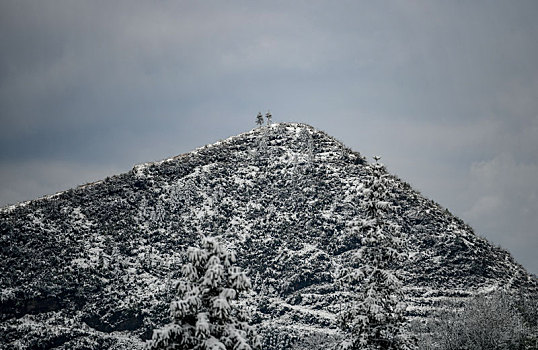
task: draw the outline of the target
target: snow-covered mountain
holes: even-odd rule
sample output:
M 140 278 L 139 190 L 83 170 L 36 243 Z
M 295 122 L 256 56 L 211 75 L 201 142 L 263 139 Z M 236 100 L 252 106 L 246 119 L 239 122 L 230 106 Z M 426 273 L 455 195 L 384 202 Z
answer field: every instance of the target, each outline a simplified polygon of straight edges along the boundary
M 237 253 L 238 263 L 249 272 L 254 288 L 250 303 L 258 308 L 254 318 L 267 349 L 303 348 L 323 349 L 338 336 L 335 317 L 348 295 L 334 280 L 334 271 L 347 260 L 358 244 L 351 234 L 363 216 L 359 208 L 361 182 L 372 170 L 365 158 L 324 133 L 304 124 L 281 123 L 262 127 L 163 161 L 138 165 L 129 172 L 47 197 L 0 209 L 0 348 L 117 349 L 141 348 L 154 329 L 167 323 L 173 283 L 179 278 L 186 248 L 198 242 L 200 233 L 216 236 Z M 409 322 L 424 322 L 440 309 L 450 307 L 472 295 L 500 287 L 535 292 L 538 284 L 506 251 L 477 236 L 469 226 L 395 177 L 393 192 L 398 209 L 390 219 L 399 225 L 406 238 L 405 247 L 408 258 L 399 268 L 403 276 Z

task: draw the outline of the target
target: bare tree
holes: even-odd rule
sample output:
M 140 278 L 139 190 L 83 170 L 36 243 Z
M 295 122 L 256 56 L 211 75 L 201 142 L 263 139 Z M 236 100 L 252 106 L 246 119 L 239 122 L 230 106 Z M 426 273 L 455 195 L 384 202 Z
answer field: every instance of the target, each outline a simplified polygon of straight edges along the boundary
M 420 349 L 427 350 L 453 350 L 466 349 L 481 350 L 522 349 L 536 349 L 536 331 L 531 329 L 518 308 L 517 298 L 505 291 L 498 291 L 488 295 L 479 295 L 466 302 L 463 308 L 455 312 L 449 311 L 441 315 L 437 322 L 423 330 L 424 334 L 420 343 Z

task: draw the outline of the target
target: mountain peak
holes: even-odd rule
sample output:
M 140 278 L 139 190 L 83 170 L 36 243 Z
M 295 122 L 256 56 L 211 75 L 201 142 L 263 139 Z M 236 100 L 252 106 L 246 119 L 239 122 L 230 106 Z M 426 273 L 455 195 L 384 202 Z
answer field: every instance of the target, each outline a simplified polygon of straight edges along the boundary
M 331 161 L 348 157 L 355 163 L 365 163 L 365 159 L 358 153 L 352 151 L 341 142 L 308 124 L 300 123 L 274 123 L 269 125 L 265 125 L 226 139 L 200 147 L 190 152 L 159 161 L 140 164 L 134 167 L 133 171 L 138 174 L 149 168 L 180 162 L 195 157 L 203 158 L 210 154 L 221 152 L 234 159 L 243 161 L 250 160 L 255 162 L 264 159 L 269 162 L 289 163 L 296 162 L 303 164 L 307 161 L 308 153 L 312 153 L 310 160 L 314 161 L 314 154 L 317 162 Z M 222 161 L 222 157 L 210 158 Z

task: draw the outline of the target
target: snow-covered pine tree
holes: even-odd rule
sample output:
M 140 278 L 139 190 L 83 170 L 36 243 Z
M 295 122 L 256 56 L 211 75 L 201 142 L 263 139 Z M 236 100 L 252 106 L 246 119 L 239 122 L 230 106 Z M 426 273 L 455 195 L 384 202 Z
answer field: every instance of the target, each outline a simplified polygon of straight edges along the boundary
M 270 111 L 268 111 L 265 116 L 267 120 L 267 124 L 270 125 L 271 125 L 272 121 L 272 113 L 271 115 Z
M 158 330 L 154 331 L 153 338 L 149 343 L 150 349 L 229 350 L 248 350 L 261 349 L 260 341 L 254 327 L 249 324 L 250 316 L 246 308 L 239 299 L 240 295 L 250 290 L 251 284 L 245 272 L 235 265 L 235 255 L 227 249 L 214 238 L 202 236 L 201 248 L 193 247 L 189 248 L 187 252 L 189 262 L 182 267 L 182 278 L 177 286 L 176 299 L 171 302 L 170 311 L 172 322 Z
M 362 222 L 358 231 L 360 246 L 354 255 L 352 265 L 342 269 L 339 274 L 339 280 L 353 296 L 353 300 L 341 312 L 338 319 L 340 327 L 346 336 L 344 341 L 338 345 L 338 349 L 409 349 L 409 344 L 402 336 L 403 314 L 405 307 L 402 301 L 401 282 L 394 269 L 396 262 L 402 258 L 401 249 L 401 236 L 398 226 L 390 222 L 387 215 L 393 208 L 391 201 L 393 196 L 390 190 L 390 184 L 392 180 L 387 174 L 383 165 L 379 163 L 379 157 L 374 157 L 376 163 L 371 165 L 372 174 L 368 177 L 362 192 L 363 197 L 360 202 L 361 210 L 366 213 L 366 218 Z
M 257 125 L 261 127 L 263 125 L 264 121 L 264 120 L 263 116 L 261 112 L 260 111 L 257 115 L 256 122 Z

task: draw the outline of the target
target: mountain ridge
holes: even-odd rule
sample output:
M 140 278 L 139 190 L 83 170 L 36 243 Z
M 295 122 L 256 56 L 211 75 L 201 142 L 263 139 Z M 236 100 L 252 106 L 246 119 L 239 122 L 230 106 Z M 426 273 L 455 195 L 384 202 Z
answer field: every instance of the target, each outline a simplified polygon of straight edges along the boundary
M 321 348 L 339 337 L 334 320 L 339 308 L 349 297 L 335 282 L 332 270 L 346 260 L 358 243 L 351 234 L 362 216 L 355 201 L 361 200 L 359 188 L 370 169 L 364 157 L 325 133 L 305 124 L 281 123 L 261 127 L 162 161 L 136 164 L 131 171 L 21 204 L 0 209 L 0 225 L 3 265 L 0 329 L 4 335 L 0 343 L 35 347 L 44 342 L 57 348 L 138 348 L 151 336 L 151 331 L 166 322 L 172 286 L 185 259 L 183 253 L 187 246 L 195 244 L 199 233 L 214 234 L 237 252 L 239 264 L 248 269 L 254 286 L 255 321 L 263 334 L 265 348 L 276 349 L 307 347 L 308 338 L 324 340 L 309 345 L 312 349 Z M 475 235 L 469 226 L 436 203 L 424 197 L 394 175 L 396 184 L 393 190 L 401 209 L 390 218 L 406 233 L 409 259 L 399 267 L 405 278 L 405 292 L 409 319 L 414 322 L 426 322 L 439 310 L 479 293 L 498 288 L 536 290 L 536 280 L 504 250 Z M 42 329 L 54 329 L 53 335 L 42 339 Z

